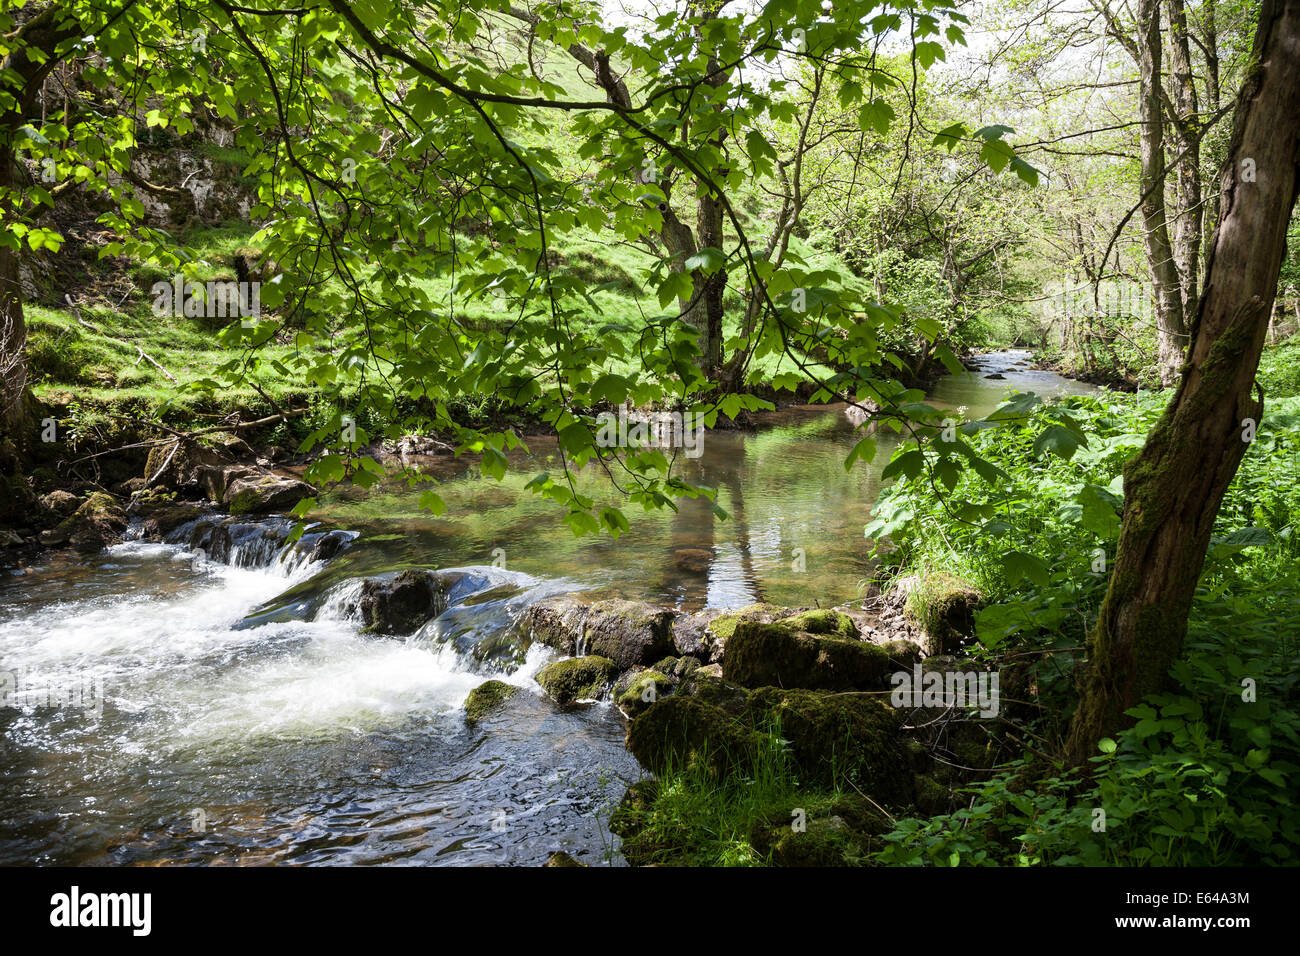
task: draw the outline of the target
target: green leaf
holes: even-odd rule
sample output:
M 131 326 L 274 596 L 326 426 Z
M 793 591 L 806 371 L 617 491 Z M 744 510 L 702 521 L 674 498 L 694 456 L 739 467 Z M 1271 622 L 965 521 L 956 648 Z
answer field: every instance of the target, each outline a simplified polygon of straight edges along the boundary
M 1060 424 L 1053 423 L 1047 426 L 1044 430 L 1035 440 L 1033 446 L 1033 454 L 1036 458 L 1041 457 L 1045 451 L 1050 451 L 1062 458 L 1067 460 L 1071 458 L 1080 446 L 1084 443 L 1076 433 Z
M 876 98 L 860 106 L 859 112 L 859 123 L 864 130 L 870 128 L 882 136 L 886 135 L 896 115 L 894 108 L 883 99 Z
M 1050 582 L 1050 574 L 1049 569 L 1043 561 L 1034 555 L 1020 551 L 1010 551 L 1003 556 L 1003 564 L 1006 575 L 1006 581 L 1008 585 L 1014 585 L 1026 577 L 1030 582 L 1039 587 L 1047 587 Z

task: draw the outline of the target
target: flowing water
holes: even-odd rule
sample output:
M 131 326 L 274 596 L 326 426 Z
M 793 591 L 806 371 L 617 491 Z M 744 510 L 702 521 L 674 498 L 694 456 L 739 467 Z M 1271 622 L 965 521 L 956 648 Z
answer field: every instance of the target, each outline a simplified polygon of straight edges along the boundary
M 884 440 L 874 468 L 842 468 L 855 434 L 840 410 L 794 407 L 774 414 L 758 432 L 713 432 L 705 436 L 702 457 L 686 462 L 686 478 L 713 488 L 730 519 L 722 522 L 704 501 L 684 502 L 678 511 L 630 515 L 633 528 L 619 539 L 574 538 L 555 507 L 523 487 L 536 472 L 558 469 L 553 443 L 538 439 L 504 483 L 480 478 L 465 462 L 431 460 L 448 512 L 436 519 L 416 507 L 417 493 L 404 485 L 323 498 L 311 534 L 287 546 L 288 521 L 205 521 L 176 530 L 164 544 L 128 541 L 90 558 L 61 553 L 0 579 L 0 721 L 0 864 L 315 863 L 535 864 L 561 848 L 590 863 L 617 862 L 616 841 L 605 829 L 609 811 L 641 771 L 623 747 L 624 720 L 608 702 L 560 712 L 543 697 L 532 676 L 553 652 L 529 644 L 516 619 L 530 600 L 580 589 L 695 608 L 741 606 L 756 600 L 803 606 L 851 601 L 870 569 L 862 533 L 889 450 Z M 367 636 L 347 609 L 361 578 L 412 566 L 464 569 L 446 611 L 408 639 Z M 1027 351 L 982 355 L 978 372 L 937 382 L 929 401 L 973 417 L 988 413 L 1011 389 L 1051 394 L 1093 389 L 1027 368 Z M 462 707 L 469 690 L 491 676 L 523 689 L 476 727 L 465 722 Z M 586 472 L 577 483 L 597 497 L 609 495 L 600 477 Z

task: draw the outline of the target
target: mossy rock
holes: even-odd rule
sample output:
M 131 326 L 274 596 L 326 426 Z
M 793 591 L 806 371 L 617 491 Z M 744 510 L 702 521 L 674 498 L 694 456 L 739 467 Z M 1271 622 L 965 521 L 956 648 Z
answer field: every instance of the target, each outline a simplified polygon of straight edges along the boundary
M 631 722 L 626 741 L 627 748 L 645 768 L 659 775 L 671 769 L 697 766 L 722 777 L 749 764 L 765 740 L 762 736 L 752 732 L 744 723 L 721 710 L 694 698 L 673 696 L 657 701 Z
M 976 588 L 952 575 L 939 572 L 924 575 L 909 586 L 903 608 L 905 618 L 921 627 L 925 632 L 927 639 L 927 650 L 930 655 L 957 653 L 969 640 L 975 629 L 975 613 L 983 604 L 983 597 Z
M 690 656 L 667 657 L 651 665 L 650 669 L 660 673 L 672 679 L 677 680 L 689 678 L 701 665 L 698 659 Z
M 702 702 L 718 708 L 733 717 L 742 717 L 747 711 L 749 693 L 746 689 L 728 683 L 720 678 L 702 674 L 697 670 L 683 688 L 682 693 L 694 697 Z
M 867 850 L 866 841 L 839 816 L 808 819 L 803 830 L 797 830 L 787 827 L 774 831 L 771 840 L 771 865 L 783 867 L 840 867 L 858 865 L 865 861 Z
M 895 640 L 878 645 L 887 655 L 893 668 L 897 670 L 905 670 L 910 671 L 914 665 L 923 659 L 923 651 L 917 644 L 906 640 Z
M 118 500 L 106 493 L 94 492 L 82 503 L 75 512 L 50 531 L 42 533 L 41 539 L 43 543 L 55 545 L 69 543 L 80 552 L 91 553 L 101 550 L 117 540 L 126 529 L 128 521 L 126 514 Z
M 881 805 L 903 806 L 912 802 L 912 774 L 899 730 L 899 713 L 876 697 L 853 694 L 826 694 L 808 690 L 768 687 L 753 691 L 748 698 L 749 722 L 756 728 L 779 726 L 781 736 L 789 741 L 791 757 L 799 768 L 801 779 L 832 786 L 845 779 Z
M 289 511 L 304 498 L 312 496 L 316 491 L 302 480 L 269 473 L 259 475 L 235 478 L 226 488 L 223 500 L 232 515 Z
M 624 692 L 617 697 L 617 703 L 620 710 L 630 718 L 634 718 L 648 708 L 658 700 L 671 694 L 675 687 L 674 682 L 664 675 L 654 670 L 646 670 L 639 673 Z
M 422 569 L 408 569 L 390 578 L 374 578 L 363 581 L 357 605 L 367 634 L 404 635 L 414 633 L 426 622 L 447 608 L 447 587 L 445 581 L 434 572 Z
M 827 609 L 814 609 L 786 618 L 780 619 L 779 623 L 796 630 L 818 635 L 830 635 L 857 639 L 859 632 L 854 622 L 847 614 Z
M 576 654 L 581 650 L 613 660 L 621 670 L 649 664 L 673 653 L 672 624 L 677 612 L 670 608 L 641 602 L 613 599 L 587 604 L 570 596 L 536 602 L 525 611 L 524 625 L 535 640 L 569 654 Z
M 589 865 L 578 860 L 564 851 L 554 851 L 549 855 L 544 867 L 553 868 L 576 867 L 588 867 Z
M 739 623 L 743 621 L 755 621 L 763 623 L 770 623 L 789 615 L 789 609 L 775 605 L 763 603 L 756 603 L 734 611 L 726 612 L 714 618 L 707 624 L 706 631 L 725 648 L 726 642 L 730 639 Z
M 931 816 L 949 813 L 952 809 L 952 790 L 928 775 L 916 774 L 914 778 L 915 806 L 920 815 Z
M 568 705 L 580 700 L 597 699 L 618 674 L 619 669 L 615 663 L 607 658 L 594 655 L 553 661 L 541 669 L 536 676 L 537 681 L 554 701 L 562 705 Z
M 467 723 L 476 723 L 515 694 L 520 688 L 498 680 L 490 680 L 472 689 L 465 702 L 465 715 Z
M 723 662 L 723 676 L 729 681 L 750 688 L 771 686 L 834 690 L 866 689 L 883 687 L 893 669 L 889 654 L 878 646 L 853 638 L 836 635 L 818 635 L 792 629 L 785 623 L 764 623 L 743 620 L 738 623 L 728 643 Z
M 622 668 L 649 664 L 673 652 L 672 623 L 676 613 L 671 609 L 639 602 L 614 599 L 591 604 L 584 622 L 586 647 L 589 653 L 609 658 Z

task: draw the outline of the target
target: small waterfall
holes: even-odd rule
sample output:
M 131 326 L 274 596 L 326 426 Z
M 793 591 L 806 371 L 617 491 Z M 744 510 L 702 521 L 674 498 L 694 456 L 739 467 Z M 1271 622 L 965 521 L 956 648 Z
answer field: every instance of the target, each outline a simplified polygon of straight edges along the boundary
M 273 517 L 252 520 L 232 517 L 207 517 L 179 526 L 164 538 L 165 543 L 181 545 L 205 555 L 209 561 L 234 567 L 258 569 L 276 567 L 286 576 L 293 576 L 310 563 L 328 561 L 351 545 L 358 533 L 339 529 L 313 530 L 311 525 L 298 540 L 290 542 L 289 538 L 296 523 L 293 519 Z

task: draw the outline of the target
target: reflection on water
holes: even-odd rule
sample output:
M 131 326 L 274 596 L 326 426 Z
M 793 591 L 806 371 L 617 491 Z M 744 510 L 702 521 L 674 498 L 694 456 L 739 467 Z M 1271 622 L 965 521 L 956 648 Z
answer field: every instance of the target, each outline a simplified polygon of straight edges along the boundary
M 534 472 L 556 469 L 553 446 L 537 441 L 521 474 L 500 483 L 471 477 L 462 462 L 438 462 L 448 514 L 438 520 L 418 511 L 410 491 L 342 494 L 324 502 L 317 517 L 361 533 L 321 560 L 307 543 L 285 547 L 283 521 L 183 528 L 174 544 L 125 543 L 90 559 L 64 553 L 0 583 L 0 686 L 12 706 L 0 706 L 0 863 L 539 863 L 558 848 L 600 864 L 616 845 L 604 829 L 609 809 L 640 771 L 622 746 L 623 720 L 608 704 L 561 712 L 547 702 L 531 677 L 550 652 L 529 646 L 514 621 L 529 600 L 582 587 L 687 606 L 738 606 L 758 599 L 797 606 L 848 601 L 869 571 L 862 532 L 889 447 L 884 440 L 874 468 L 842 468 L 854 434 L 838 409 L 783 410 L 764 431 L 708 433 L 702 458 L 686 462 L 687 478 L 713 488 L 731 520 L 719 521 L 705 501 L 682 501 L 678 511 L 636 515 L 622 539 L 574 538 L 555 508 L 522 487 Z M 344 608 L 358 578 L 409 565 L 469 569 L 445 613 L 407 640 L 366 636 Z M 986 359 L 996 368 L 939 383 L 933 401 L 978 416 L 995 407 L 1008 389 L 1075 390 L 1058 377 L 1016 369 L 1028 353 L 1005 353 Z M 491 675 L 524 688 L 478 727 L 465 724 L 462 705 L 470 689 Z M 582 474 L 583 489 L 599 494 L 597 478 Z
M 524 487 L 540 471 L 555 475 L 561 467 L 553 440 L 531 439 L 531 455 L 519 454 L 504 482 L 483 478 L 468 463 L 444 459 L 427 462 L 448 512 L 436 519 L 416 508 L 416 494 L 406 488 L 343 492 L 324 500 L 315 517 L 363 531 L 361 546 L 347 556 L 355 569 L 401 564 L 454 566 L 472 561 L 492 562 L 540 576 L 564 576 L 612 594 L 676 604 L 687 609 L 741 606 L 759 600 L 788 605 L 835 604 L 854 599 L 871 570 L 862 533 L 879 488 L 879 473 L 892 452 L 891 436 L 882 432 L 874 465 L 846 472 L 842 463 L 859 436 L 838 408 L 791 407 L 771 415 L 758 432 L 713 431 L 704 435 L 702 458 L 679 459 L 684 479 L 713 489 L 730 520 L 717 519 L 706 499 L 679 499 L 676 511 L 627 511 L 632 527 L 616 543 L 607 536 L 575 538 L 557 507 Z M 1030 352 L 1015 350 L 979 356 L 977 372 L 941 378 L 928 400 L 939 408 L 965 409 L 964 418 L 978 418 L 995 409 L 1011 391 L 1034 391 L 1046 395 L 1096 391 L 1093 387 L 1029 368 Z M 605 478 L 590 467 L 577 475 L 578 490 L 600 501 L 617 502 Z

